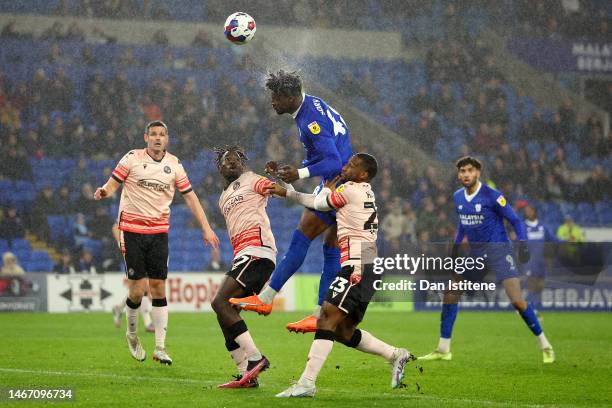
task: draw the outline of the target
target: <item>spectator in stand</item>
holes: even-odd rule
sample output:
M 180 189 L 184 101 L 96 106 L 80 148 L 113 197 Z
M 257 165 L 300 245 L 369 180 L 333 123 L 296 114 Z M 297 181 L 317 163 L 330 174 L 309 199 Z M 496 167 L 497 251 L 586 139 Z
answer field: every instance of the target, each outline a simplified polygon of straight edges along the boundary
M 0 107 L 0 125 L 6 129 L 17 130 L 21 129 L 20 110 L 13 106 L 11 100 L 6 100 Z
M 556 234 L 557 238 L 562 241 L 571 242 L 582 242 L 586 241 L 584 233 L 580 227 L 574 223 L 573 219 L 570 215 L 566 215 L 564 223 L 558 227 Z
M 169 45 L 170 41 L 168 36 L 166 32 L 164 30 L 160 29 L 161 30 L 158 30 L 153 33 L 152 40 L 153 44 L 161 45 L 164 46 Z
M 547 174 L 545 177 L 545 184 L 544 182 L 545 190 L 545 195 L 546 199 L 551 200 L 561 200 L 563 196 L 562 189 L 561 185 L 556 177 L 552 174 Z
M 57 274 L 76 274 L 76 269 L 72 257 L 70 250 L 63 250 L 59 262 L 54 265 L 53 271 Z
M 51 186 L 47 185 L 38 194 L 32 205 L 32 209 L 30 213 L 30 217 L 29 226 L 31 231 L 40 239 L 44 241 L 50 241 L 50 231 L 47 219 L 47 216 L 52 215 L 58 215 L 60 203 L 54 198 L 54 191 Z
M 89 274 L 94 274 L 101 273 L 102 269 L 98 265 L 94 258 L 92 251 L 88 248 L 82 248 L 81 255 L 78 264 L 78 273 Z
M 13 146 L 10 146 L 7 150 L 1 149 L 4 158 L 0 162 L 0 179 L 19 180 L 32 180 L 32 169 L 24 151 Z
M 21 276 L 25 274 L 24 270 L 18 263 L 17 257 L 11 252 L 5 252 L 2 257 L 3 265 L 0 271 L 0 276 L 4 277 L 8 277 Z
M 60 40 L 64 38 L 63 28 L 62 24 L 58 21 L 55 21 L 51 26 L 42 33 L 40 38 L 43 40 Z
M 65 39 L 67 40 L 74 41 L 85 41 L 85 33 L 82 27 L 75 21 L 69 26 L 67 31 L 65 35 Z
M 70 190 L 68 186 L 65 185 L 60 187 L 57 193 L 57 200 L 59 203 L 57 210 L 57 213 L 61 215 L 72 215 L 75 211 L 80 209 L 80 207 L 76 206 L 74 200 L 72 199 Z
M 601 165 L 597 165 L 592 171 L 588 179 L 584 183 L 582 188 L 583 192 L 582 195 L 585 200 L 594 203 L 601 200 L 612 198 L 612 181 Z
M 21 33 L 17 30 L 16 21 L 11 19 L 3 28 L 0 34 L 0 38 L 15 39 L 27 39 L 32 37 L 32 35 L 28 33 Z
M 426 86 L 421 86 L 418 91 L 416 95 L 409 99 L 409 109 L 412 113 L 416 114 L 420 114 L 421 112 L 433 110 L 433 103 L 428 93 L 428 90 Z
M 437 221 L 437 215 L 435 212 L 435 207 L 432 198 L 428 196 L 423 201 L 423 209 L 418 215 L 416 223 L 416 228 L 417 234 L 425 230 L 429 231 L 433 231 Z
M 26 230 L 25 225 L 18 213 L 17 209 L 13 205 L 6 210 L 6 211 L 0 225 L 0 230 L 2 230 L 2 234 L 7 241 L 9 242 L 9 246 L 12 246 L 12 241 L 16 239 L 23 239 L 25 236 L 25 232 Z
M 93 198 L 94 191 L 92 185 L 88 182 L 81 185 L 80 196 L 74 201 L 74 207 L 76 209 L 87 217 L 91 217 L 95 214 L 96 208 L 100 206 Z
M 73 239 L 77 248 L 83 248 L 88 241 L 91 237 L 91 233 L 87 225 L 85 217 L 82 213 L 77 213 L 75 221 L 73 228 Z
M 403 212 L 399 199 L 394 199 L 390 206 L 390 209 L 382 220 L 380 227 L 384 234 L 384 238 L 388 240 L 394 239 L 398 239 L 402 240 L 406 236 L 409 221 Z
M 204 47 L 211 48 L 213 47 L 213 43 L 210 38 L 208 34 L 205 30 L 202 29 L 197 32 L 195 37 L 191 44 L 192 46 L 197 47 Z

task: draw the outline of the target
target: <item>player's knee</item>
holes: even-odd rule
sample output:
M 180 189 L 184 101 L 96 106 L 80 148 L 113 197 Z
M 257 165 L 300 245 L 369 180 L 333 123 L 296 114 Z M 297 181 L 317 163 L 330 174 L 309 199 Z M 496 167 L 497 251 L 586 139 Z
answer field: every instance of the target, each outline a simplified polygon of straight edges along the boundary
M 324 240 L 324 245 L 325 245 L 332 248 L 337 248 L 339 247 L 337 237 L 337 231 L 336 226 L 332 227 L 326 232 Z
M 213 311 L 217 314 L 221 313 L 226 307 L 230 307 L 227 299 L 225 299 L 217 294 L 213 300 L 211 304 Z
M 151 294 L 153 298 L 161 298 L 165 297 L 165 280 L 151 279 L 149 281 L 149 287 Z
M 348 345 L 353 335 L 354 330 L 344 327 L 340 325 L 336 328 L 335 332 L 336 340 L 337 341 L 343 344 Z
M 526 301 L 521 299 L 522 300 L 513 301 L 512 304 L 515 309 L 520 312 L 524 312 L 527 308 L 527 303 Z
M 128 297 L 135 303 L 140 303 L 143 297 L 145 292 L 144 288 L 138 287 L 133 287 L 129 289 Z

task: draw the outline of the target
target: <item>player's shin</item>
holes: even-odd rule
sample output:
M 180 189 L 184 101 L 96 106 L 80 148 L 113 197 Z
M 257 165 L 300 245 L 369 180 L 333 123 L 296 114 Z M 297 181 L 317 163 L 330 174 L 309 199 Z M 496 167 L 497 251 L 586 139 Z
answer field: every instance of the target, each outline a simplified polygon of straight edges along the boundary
M 318 292 L 318 306 L 322 305 L 325 296 L 332 282 L 340 271 L 340 252 L 339 248 L 325 245 L 323 247 L 324 262 L 323 267 L 323 272 L 320 278 L 320 282 Z
M 437 351 L 444 353 L 448 353 L 450 350 L 450 341 L 452 334 L 453 327 L 455 322 L 458 310 L 458 304 L 443 304 L 441 313 L 440 334 L 439 345 L 438 343 Z
M 386 360 L 390 362 L 394 359 L 394 355 L 396 348 L 386 343 L 375 337 L 367 331 L 356 329 L 350 343 L 356 344 L 355 348 L 360 351 L 371 354 L 377 355 L 382 357 Z
M 127 335 L 134 335 L 137 333 L 139 309 L 142 303 L 135 303 L 128 297 L 126 300 L 126 305 L 125 312 L 126 310 L 127 330 Z
M 308 360 L 305 369 L 298 382 L 306 386 L 312 387 L 316 381 L 317 377 L 321 370 L 326 360 L 332 349 L 335 336 L 333 332 L 329 330 L 324 330 L 318 329 L 315 334 L 314 340 L 311 346 L 308 356 Z
M 168 319 L 168 312 L 167 301 L 165 297 L 160 299 L 153 299 L 152 302 L 152 312 L 151 312 L 153 323 L 155 330 L 155 338 L 156 348 L 161 349 L 165 349 L 165 341 L 167 329 Z
M 287 281 L 297 270 L 302 264 L 305 258 L 312 240 L 307 237 L 299 230 L 295 230 L 292 239 L 291 243 L 285 255 L 274 271 L 271 278 L 269 285 L 271 288 L 278 292 L 284 285 Z M 260 297 L 263 302 L 265 300 Z
M 141 303 L 140 312 L 142 316 L 145 327 L 149 327 L 152 323 L 152 321 L 150 313 L 152 308 L 151 306 L 151 302 L 147 296 L 143 296 Z
M 256 346 L 247 328 L 246 324 L 242 319 L 232 325 L 228 330 L 229 335 L 234 338 L 234 340 L 246 354 L 247 360 L 254 361 L 261 360 L 262 356 L 260 352 Z
M 248 362 L 247 357 L 245 352 L 236 341 L 232 340 L 230 341 L 226 341 L 225 345 L 231 356 L 238 370 L 239 374 L 243 375 L 246 371 Z

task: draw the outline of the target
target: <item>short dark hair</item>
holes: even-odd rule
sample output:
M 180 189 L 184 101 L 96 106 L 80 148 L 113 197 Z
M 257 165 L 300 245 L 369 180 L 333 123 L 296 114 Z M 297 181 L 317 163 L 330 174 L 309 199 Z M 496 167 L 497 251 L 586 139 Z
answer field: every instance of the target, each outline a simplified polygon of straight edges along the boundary
M 300 96 L 302 92 L 302 81 L 297 71 L 289 72 L 285 72 L 284 70 L 280 70 L 276 73 L 269 73 L 266 82 L 266 86 L 272 93 L 287 96 Z
M 145 128 L 145 133 L 148 134 L 151 127 L 158 127 L 160 126 L 165 128 L 167 133 L 168 133 L 168 128 L 166 124 L 162 121 L 160 120 L 156 120 L 148 123 Z
M 215 163 L 218 169 L 219 167 L 220 169 L 223 158 L 227 153 L 234 152 L 237 154 L 243 166 L 248 159 L 248 158 L 244 150 L 241 146 L 237 145 L 227 145 L 223 147 L 214 147 L 213 152 L 217 155 L 215 159 Z
M 465 156 L 460 158 L 456 161 L 456 166 L 457 170 L 458 170 L 465 166 L 470 165 L 471 165 L 477 169 L 480 170 L 482 169 L 482 163 L 477 159 L 473 157 L 469 156 Z
M 359 158 L 364 169 L 368 174 L 369 180 L 373 179 L 376 175 L 378 170 L 378 165 L 377 161 L 375 157 L 367 153 L 358 153 L 354 155 Z

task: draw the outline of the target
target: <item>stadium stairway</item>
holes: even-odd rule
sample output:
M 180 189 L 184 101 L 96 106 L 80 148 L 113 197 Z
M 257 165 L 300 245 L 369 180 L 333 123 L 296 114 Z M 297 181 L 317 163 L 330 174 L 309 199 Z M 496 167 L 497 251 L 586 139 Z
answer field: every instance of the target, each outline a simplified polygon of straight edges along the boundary
M 28 231 L 25 236 L 25 239 L 30 242 L 31 247 L 33 251 L 42 251 L 47 253 L 49 258 L 55 263 L 59 262 L 61 254 L 54 248 L 48 245 L 48 243 L 40 239 L 34 234 Z

